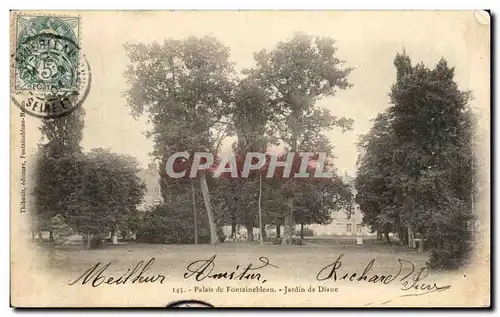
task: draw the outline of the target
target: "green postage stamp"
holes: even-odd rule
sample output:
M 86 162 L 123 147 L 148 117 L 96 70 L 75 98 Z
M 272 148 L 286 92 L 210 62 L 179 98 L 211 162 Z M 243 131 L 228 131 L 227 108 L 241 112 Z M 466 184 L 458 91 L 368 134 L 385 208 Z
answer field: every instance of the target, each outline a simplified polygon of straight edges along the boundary
M 12 98 L 15 104 L 27 113 L 36 117 L 51 118 L 63 116 L 68 114 L 82 103 L 88 92 L 90 81 L 90 69 L 81 51 L 80 42 L 80 16 L 70 16 L 17 14 L 13 17 L 14 30 L 12 36 L 15 42 L 11 43 L 13 50 L 12 59 L 13 63 L 11 71 L 11 88 Z
M 80 25 L 78 17 L 29 16 L 22 16 L 17 17 L 16 52 L 16 63 L 15 86 L 16 90 L 28 90 L 51 91 L 60 90 L 69 91 L 75 88 L 78 82 L 79 46 L 79 29 Z

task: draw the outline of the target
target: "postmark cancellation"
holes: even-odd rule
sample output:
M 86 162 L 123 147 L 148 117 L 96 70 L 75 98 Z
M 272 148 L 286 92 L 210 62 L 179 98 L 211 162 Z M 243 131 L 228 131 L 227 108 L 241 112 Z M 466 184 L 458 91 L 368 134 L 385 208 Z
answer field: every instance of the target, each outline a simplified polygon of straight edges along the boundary
M 14 14 L 12 23 L 11 62 L 11 94 L 13 103 L 29 114 L 41 118 L 53 118 L 67 115 L 82 104 L 88 93 L 90 86 L 90 68 L 81 50 L 80 41 L 80 18 L 76 16 L 70 16 Z

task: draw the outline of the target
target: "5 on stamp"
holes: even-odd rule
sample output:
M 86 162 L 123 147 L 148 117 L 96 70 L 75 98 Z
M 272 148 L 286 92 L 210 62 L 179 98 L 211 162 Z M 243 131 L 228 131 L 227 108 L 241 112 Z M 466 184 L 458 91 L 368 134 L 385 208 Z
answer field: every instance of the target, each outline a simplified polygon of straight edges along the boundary
M 20 14 L 15 15 L 14 28 L 15 49 L 12 55 L 11 76 L 11 96 L 14 104 L 30 115 L 41 118 L 55 118 L 68 115 L 83 103 L 89 92 L 91 80 L 90 66 L 81 51 L 80 42 L 80 18 L 75 16 L 29 15 Z

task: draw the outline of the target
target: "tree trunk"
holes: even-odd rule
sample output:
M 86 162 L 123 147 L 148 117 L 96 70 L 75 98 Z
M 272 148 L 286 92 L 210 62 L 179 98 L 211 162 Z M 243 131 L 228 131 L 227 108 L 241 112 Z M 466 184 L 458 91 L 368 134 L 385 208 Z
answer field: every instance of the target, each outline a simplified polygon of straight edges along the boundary
M 195 193 L 194 181 L 192 178 L 191 182 L 192 196 L 192 203 L 194 219 L 194 243 L 197 244 L 198 244 L 198 240 L 197 223 L 197 217 Z
M 382 240 L 383 236 L 382 238 L 382 231 L 379 229 L 378 228 L 376 234 L 377 232 L 377 240 Z
M 253 225 L 249 224 L 246 225 L 247 233 L 247 241 L 249 242 L 253 241 Z
M 259 175 L 259 191 L 258 206 L 259 220 L 260 238 L 260 243 L 262 246 L 263 242 L 263 232 L 264 230 L 262 220 L 262 211 L 261 207 L 262 195 L 262 172 L 260 172 Z
M 282 240 L 282 244 L 292 244 L 293 230 L 293 223 L 294 201 L 294 187 L 292 183 L 291 192 L 287 202 L 288 211 L 285 216 L 284 227 L 284 239 Z M 292 114 L 291 141 L 291 150 L 294 154 L 293 162 L 295 162 L 295 157 L 297 149 L 297 128 L 298 116 L 295 112 Z M 290 177 L 291 176 L 289 181 L 293 183 L 294 181 L 293 175 L 295 172 L 292 168 Z M 296 105 L 294 108 L 297 109 Z
M 400 245 L 404 246 L 405 244 L 406 246 L 405 237 L 404 226 L 400 226 L 399 229 L 399 235 Z
M 408 244 L 409 248 L 416 248 L 416 245 L 414 237 L 414 233 L 411 225 L 408 225 Z
M 407 244 L 410 249 L 412 245 L 412 240 L 411 233 L 412 235 L 412 230 L 410 225 L 408 225 L 407 228 L 408 228 L 408 232 L 407 236 L 408 236 L 407 240 Z
M 277 238 L 281 238 L 281 224 L 277 224 L 276 227 L 276 236 Z
M 202 172 L 200 175 L 200 185 L 207 213 L 210 231 L 211 242 L 212 246 L 217 244 L 217 235 L 215 222 L 212 210 L 211 205 L 208 187 L 206 179 L 206 175 Z
M 32 231 L 31 233 L 32 241 L 34 242 L 36 240 L 36 236 L 35 231 Z
M 289 197 L 287 202 L 288 208 L 289 209 L 285 215 L 284 222 L 284 235 L 282 240 L 282 244 L 292 244 L 293 227 L 292 226 L 293 209 L 294 201 L 293 197 Z
M 87 241 L 86 246 L 87 250 L 91 248 L 91 245 L 92 235 L 88 234 L 86 235 L 87 237 Z
M 384 228 L 384 233 L 387 243 L 389 243 L 390 245 L 391 241 L 391 240 L 389 236 L 389 228 L 387 227 Z
M 49 232 L 49 240 L 52 244 L 55 240 L 54 237 L 53 232 L 51 229 Z
M 300 234 L 301 239 L 304 239 L 304 225 L 302 224 L 301 223 Z
M 231 225 L 231 236 L 234 238 L 236 235 L 236 225 L 237 225 L 235 221 L 233 220 L 232 224 Z

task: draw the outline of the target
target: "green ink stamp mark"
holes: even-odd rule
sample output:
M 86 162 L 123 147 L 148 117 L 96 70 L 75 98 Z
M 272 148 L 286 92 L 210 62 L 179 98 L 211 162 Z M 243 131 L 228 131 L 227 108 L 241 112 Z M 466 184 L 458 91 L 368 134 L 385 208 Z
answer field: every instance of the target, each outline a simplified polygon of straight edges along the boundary
M 78 17 L 32 16 L 19 15 L 17 19 L 16 38 L 17 46 L 15 59 L 16 63 L 15 90 L 44 91 L 70 91 L 78 88 L 78 68 L 80 59 L 79 40 L 80 21 Z
M 55 118 L 68 115 L 82 104 L 88 95 L 91 81 L 90 67 L 80 48 L 80 18 L 72 16 L 24 15 L 20 14 L 15 16 L 15 31 L 13 35 L 15 39 L 15 51 L 12 55 L 11 84 L 11 99 L 14 104 L 30 115 L 41 118 Z

